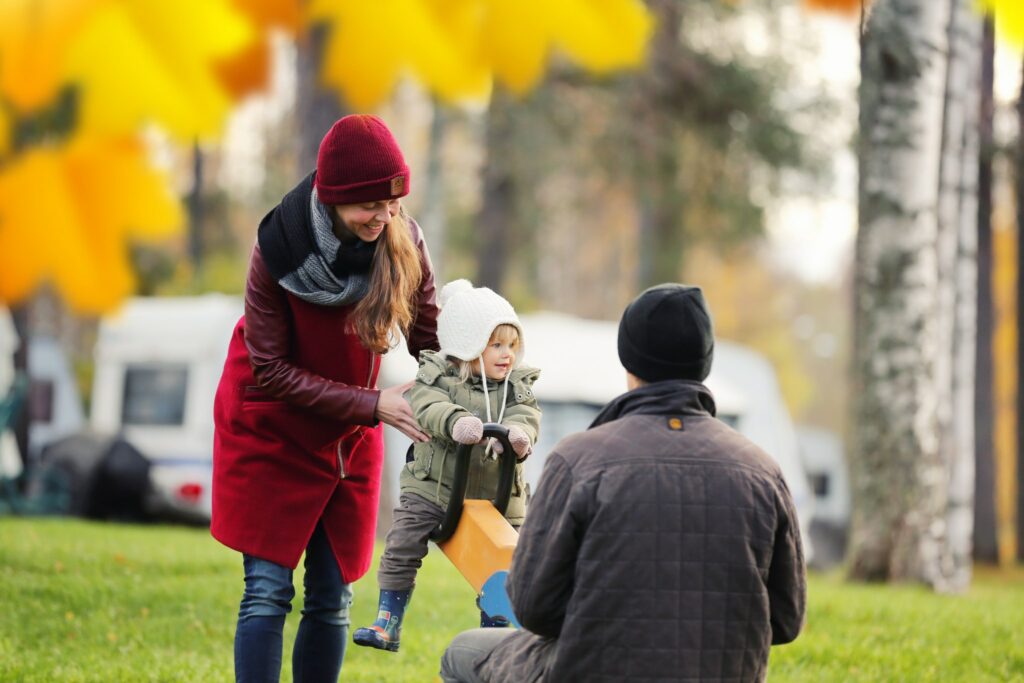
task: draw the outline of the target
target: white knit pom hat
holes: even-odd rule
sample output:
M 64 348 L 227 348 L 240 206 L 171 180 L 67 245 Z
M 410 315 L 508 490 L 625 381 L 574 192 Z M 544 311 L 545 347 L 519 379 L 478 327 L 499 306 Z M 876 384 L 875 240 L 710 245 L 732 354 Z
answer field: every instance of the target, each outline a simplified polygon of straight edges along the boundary
M 525 352 L 525 341 L 522 326 L 511 303 L 487 287 L 474 288 L 470 280 L 460 279 L 446 284 L 442 289 L 439 297 L 440 313 L 437 324 L 437 333 L 441 355 L 468 361 L 476 360 L 484 351 L 493 332 L 499 325 L 508 324 L 517 328 L 519 336 L 519 345 L 514 366 L 518 366 Z

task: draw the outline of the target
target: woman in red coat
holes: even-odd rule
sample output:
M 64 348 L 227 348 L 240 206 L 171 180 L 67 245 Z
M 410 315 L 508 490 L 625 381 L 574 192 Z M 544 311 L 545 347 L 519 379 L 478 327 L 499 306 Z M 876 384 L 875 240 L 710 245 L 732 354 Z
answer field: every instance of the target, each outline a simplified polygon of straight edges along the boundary
M 305 551 L 304 607 L 292 655 L 295 682 L 337 681 L 346 646 L 352 583 L 367 571 L 372 555 L 383 453 L 381 423 L 392 425 L 416 441 L 427 441 L 402 395 L 413 383 L 377 390 L 380 356 L 390 348 L 396 327 L 404 333 L 414 357 L 423 349 L 437 349 L 435 286 L 429 258 L 419 226 L 401 210 L 400 199 L 409 192 L 409 170 L 395 139 L 380 118 L 355 114 L 338 120 L 320 143 L 316 171 L 305 178 L 261 221 L 246 283 L 245 312 L 234 331 L 215 402 L 215 419 L 212 535 L 243 554 L 245 585 L 235 637 L 235 665 L 237 681 L 278 681 L 281 667 L 283 625 L 293 597 L 292 571 Z

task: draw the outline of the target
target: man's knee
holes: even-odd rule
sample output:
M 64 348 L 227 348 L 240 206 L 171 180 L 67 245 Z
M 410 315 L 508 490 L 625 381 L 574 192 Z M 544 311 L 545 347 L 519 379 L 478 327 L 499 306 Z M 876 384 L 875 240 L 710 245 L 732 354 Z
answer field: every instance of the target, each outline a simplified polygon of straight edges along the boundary
M 442 656 L 441 667 L 441 676 L 445 683 L 482 683 L 481 679 L 475 673 L 474 666 L 483 656 L 491 652 L 502 640 L 516 632 L 511 629 L 487 629 L 481 628 L 462 632 L 455 637 Z

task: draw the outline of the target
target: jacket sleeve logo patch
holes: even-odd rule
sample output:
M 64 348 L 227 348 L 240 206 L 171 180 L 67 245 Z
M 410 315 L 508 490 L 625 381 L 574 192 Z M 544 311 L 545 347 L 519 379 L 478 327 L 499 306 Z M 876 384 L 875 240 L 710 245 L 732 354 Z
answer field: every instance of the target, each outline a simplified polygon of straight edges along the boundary
M 667 422 L 669 429 L 675 431 L 679 431 L 683 430 L 683 421 L 678 417 L 670 417 Z

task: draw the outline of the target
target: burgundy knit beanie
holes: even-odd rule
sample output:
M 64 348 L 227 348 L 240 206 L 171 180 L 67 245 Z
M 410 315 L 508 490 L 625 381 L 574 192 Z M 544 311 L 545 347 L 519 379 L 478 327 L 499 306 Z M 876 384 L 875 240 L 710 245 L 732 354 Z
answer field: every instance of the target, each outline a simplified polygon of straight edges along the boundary
M 338 205 L 385 200 L 406 196 L 409 192 L 409 169 L 395 138 L 381 119 L 376 116 L 357 114 L 343 117 L 334 124 L 321 141 L 318 154 L 315 184 L 320 201 L 328 205 Z

